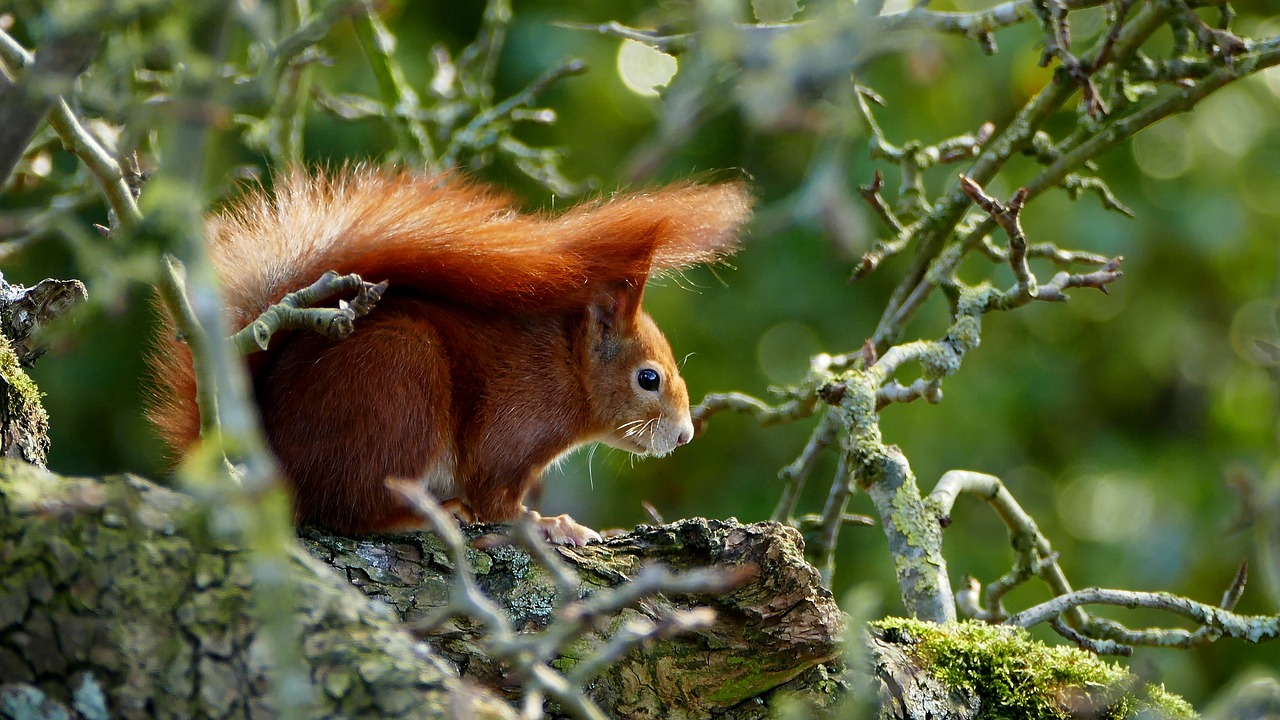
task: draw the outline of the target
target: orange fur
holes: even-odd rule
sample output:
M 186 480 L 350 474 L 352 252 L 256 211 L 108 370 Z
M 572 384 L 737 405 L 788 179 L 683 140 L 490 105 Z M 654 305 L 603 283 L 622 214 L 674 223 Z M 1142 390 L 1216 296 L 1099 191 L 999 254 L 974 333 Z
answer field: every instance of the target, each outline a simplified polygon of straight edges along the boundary
M 254 191 L 208 220 L 209 252 L 220 277 L 231 326 L 243 328 L 272 303 L 317 279 L 325 270 L 359 274 L 369 282 L 390 281 L 389 291 L 349 338 L 340 342 L 301 332 L 280 333 L 249 365 L 267 437 L 293 487 L 298 519 L 352 532 L 388 529 L 412 522 L 405 509 L 382 484 L 388 476 L 423 478 L 442 500 L 457 496 L 482 520 L 510 520 L 548 463 L 580 443 L 601 440 L 633 451 L 664 453 L 687 440 L 688 397 L 666 341 L 639 304 L 649 274 L 721 258 L 731 251 L 750 204 L 741 185 L 681 185 L 584 204 L 558 216 L 522 214 L 505 195 L 453 178 L 355 167 L 326 177 L 295 170 L 280 178 L 273 193 Z M 151 417 L 170 448 L 181 452 L 198 439 L 198 418 L 189 350 L 176 340 L 164 340 L 152 361 L 160 396 Z M 652 368 L 663 380 L 659 393 L 637 385 L 637 368 Z

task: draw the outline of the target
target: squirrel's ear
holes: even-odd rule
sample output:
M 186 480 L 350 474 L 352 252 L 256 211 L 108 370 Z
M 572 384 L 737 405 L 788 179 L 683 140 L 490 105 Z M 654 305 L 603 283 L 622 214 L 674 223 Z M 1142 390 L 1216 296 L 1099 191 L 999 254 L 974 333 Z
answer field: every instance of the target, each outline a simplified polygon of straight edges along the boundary
M 606 329 L 621 329 L 630 325 L 639 308 L 644 289 L 643 284 L 629 281 L 612 281 L 597 290 L 589 308 L 592 319 Z
M 613 281 L 598 288 L 588 308 L 594 349 L 601 358 L 607 360 L 613 357 L 621 349 L 621 340 L 629 333 L 640 306 L 644 288 L 643 279 L 639 282 Z

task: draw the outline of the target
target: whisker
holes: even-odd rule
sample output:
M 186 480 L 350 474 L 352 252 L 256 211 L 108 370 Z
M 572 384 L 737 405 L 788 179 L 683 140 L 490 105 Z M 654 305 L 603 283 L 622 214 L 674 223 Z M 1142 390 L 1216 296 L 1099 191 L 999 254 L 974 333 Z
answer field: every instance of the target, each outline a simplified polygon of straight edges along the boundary
M 593 464 L 594 455 L 599 447 L 599 443 L 594 443 L 589 447 L 587 463 L 589 482 L 589 487 L 594 491 Z

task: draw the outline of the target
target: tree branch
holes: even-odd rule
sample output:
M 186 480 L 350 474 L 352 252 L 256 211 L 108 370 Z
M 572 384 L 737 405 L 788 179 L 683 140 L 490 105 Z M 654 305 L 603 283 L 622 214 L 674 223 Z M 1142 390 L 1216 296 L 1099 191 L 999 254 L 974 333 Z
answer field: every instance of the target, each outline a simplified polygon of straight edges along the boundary
M 65 29 L 55 27 L 55 33 L 50 36 L 26 72 L 19 75 L 13 84 L 0 86 L 0 186 L 5 185 L 36 131 L 60 96 L 69 89 L 74 79 L 84 71 L 97 52 L 100 38 L 96 31 L 79 28 Z M 14 50 L 21 50 L 6 33 L 0 30 L 0 47 L 6 48 L 6 59 L 22 55 Z

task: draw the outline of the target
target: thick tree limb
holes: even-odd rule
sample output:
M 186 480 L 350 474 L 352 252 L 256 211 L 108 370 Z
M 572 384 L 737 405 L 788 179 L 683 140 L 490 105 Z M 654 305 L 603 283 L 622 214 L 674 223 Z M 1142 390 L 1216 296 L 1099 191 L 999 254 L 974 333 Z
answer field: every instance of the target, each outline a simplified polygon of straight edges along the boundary
M 301 590 L 296 618 L 304 633 L 303 656 L 311 668 L 310 685 L 282 698 L 268 695 L 273 652 L 253 609 L 248 555 L 236 547 L 210 546 L 190 499 L 137 478 L 66 479 L 20 463 L 0 464 L 0 679 L 38 689 L 51 700 L 70 705 L 73 691 L 86 687 L 101 696 L 111 717 L 275 717 L 285 701 L 310 707 L 309 717 L 444 717 L 452 711 L 462 717 L 512 717 L 515 713 L 490 694 L 468 686 L 414 639 L 389 612 L 365 600 L 330 570 L 297 547 L 287 569 Z
M 210 545 L 192 500 L 137 478 L 68 479 L 13 462 L 0 466 L 0 679 L 0 695 L 21 690 L 69 707 L 84 685 L 101 695 L 112 717 L 175 716 L 190 713 L 272 718 L 282 701 L 268 693 L 272 651 L 255 614 L 248 554 L 239 547 Z M 735 707 L 754 698 L 768 699 L 781 686 L 827 703 L 838 686 L 819 666 L 837 655 L 843 617 L 803 556 L 798 532 L 780 525 L 694 520 L 659 527 L 644 527 L 603 544 L 555 551 L 581 578 L 578 596 L 626 582 L 654 562 L 675 568 L 755 565 L 759 571 L 745 586 L 717 596 L 657 596 L 601 620 L 594 630 L 565 649 L 555 667 L 567 671 L 599 650 L 629 622 L 669 616 L 671 608 L 710 606 L 717 614 L 716 624 L 634 650 L 596 676 L 586 694 L 612 716 L 697 717 L 713 713 L 746 718 Z M 419 643 L 400 620 L 420 621 L 448 598 L 450 563 L 437 538 L 426 533 L 352 539 L 307 532 L 303 544 L 332 568 L 296 547 L 287 570 L 299 591 L 296 611 L 311 685 L 291 690 L 290 702 L 310 702 L 312 717 L 509 717 L 511 707 L 453 674 L 508 691 L 504 668 L 483 653 L 473 624 L 461 618 L 424 636 L 428 644 Z M 554 619 L 558 582 L 523 550 L 501 542 L 493 527 L 475 527 L 469 535 L 488 549 L 468 552 L 479 582 L 520 630 L 542 627 Z M 352 583 L 377 603 L 352 591 Z

